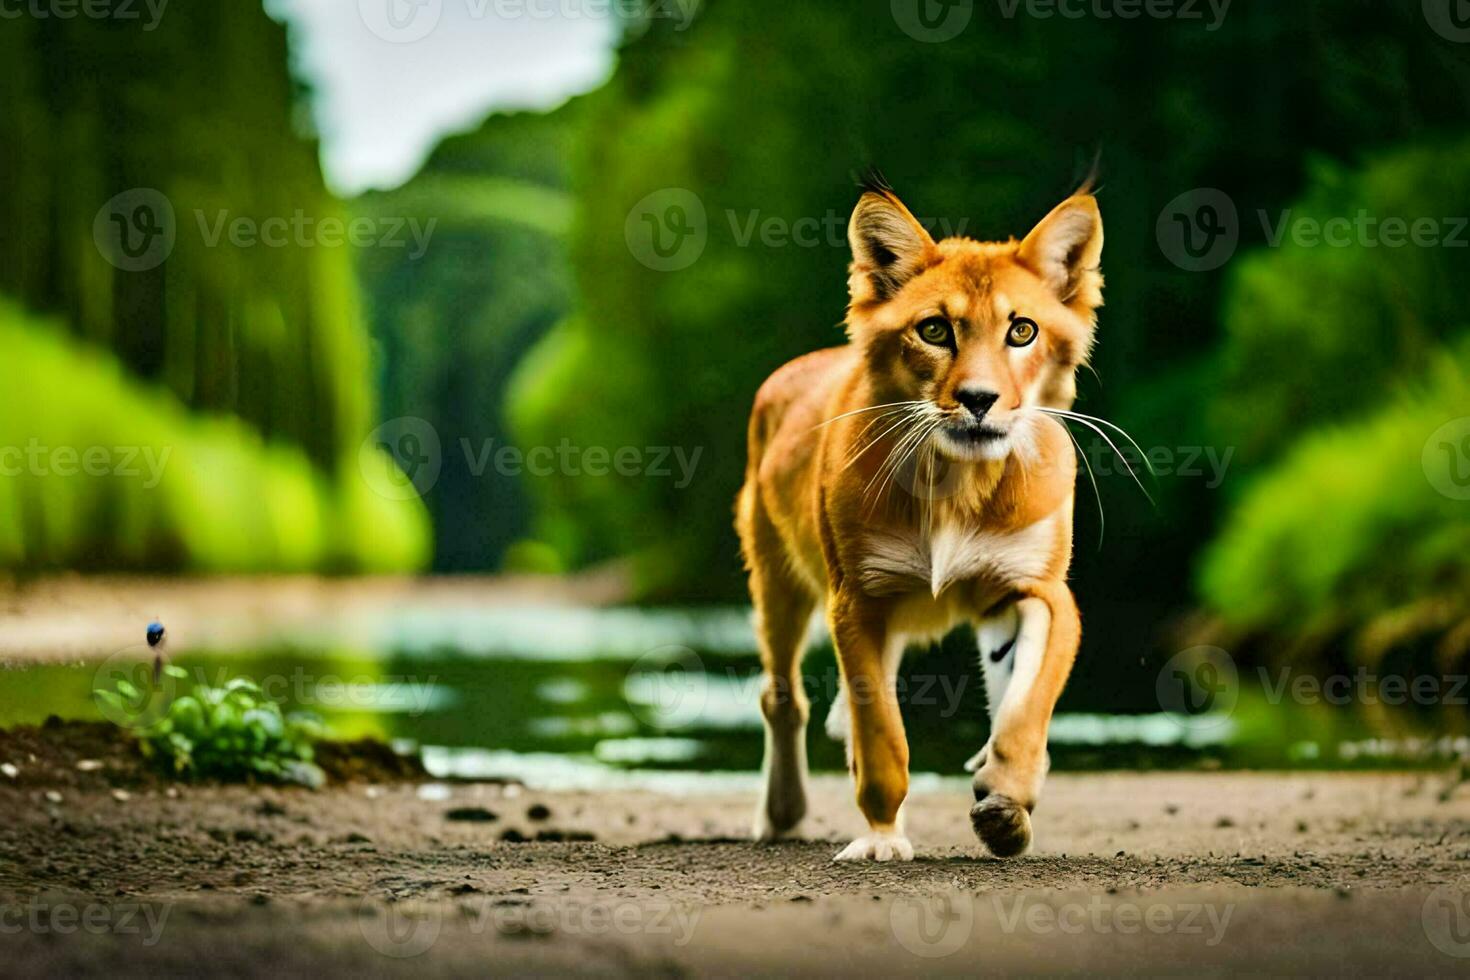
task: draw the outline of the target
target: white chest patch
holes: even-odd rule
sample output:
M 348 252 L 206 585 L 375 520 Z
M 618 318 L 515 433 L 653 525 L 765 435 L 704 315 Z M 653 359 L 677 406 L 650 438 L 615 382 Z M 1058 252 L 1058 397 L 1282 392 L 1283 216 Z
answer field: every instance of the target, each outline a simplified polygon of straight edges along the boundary
M 937 597 L 952 583 L 981 578 L 1007 583 L 1043 577 L 1055 551 L 1056 518 L 1050 517 L 1014 532 L 970 531 L 951 526 L 937 527 L 931 536 L 923 533 L 875 532 L 865 537 L 866 554 L 860 565 L 860 577 L 865 591 L 872 595 L 895 595 L 924 590 Z

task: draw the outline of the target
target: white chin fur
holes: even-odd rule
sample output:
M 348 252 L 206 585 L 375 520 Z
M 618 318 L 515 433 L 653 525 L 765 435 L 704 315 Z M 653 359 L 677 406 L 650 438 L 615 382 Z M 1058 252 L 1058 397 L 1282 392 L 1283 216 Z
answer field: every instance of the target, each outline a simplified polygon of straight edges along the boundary
M 947 431 L 941 429 L 934 436 L 937 445 L 943 454 L 952 459 L 964 461 L 1003 461 L 1011 452 L 1011 440 L 1009 435 L 981 443 L 955 440 Z

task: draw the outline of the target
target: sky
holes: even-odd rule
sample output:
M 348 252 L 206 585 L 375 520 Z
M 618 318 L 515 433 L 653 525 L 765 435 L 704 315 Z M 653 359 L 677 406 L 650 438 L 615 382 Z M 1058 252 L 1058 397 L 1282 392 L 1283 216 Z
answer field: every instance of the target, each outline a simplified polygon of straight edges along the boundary
M 412 176 L 434 145 L 446 134 L 471 128 L 492 109 L 548 109 L 603 82 L 612 68 L 616 23 L 607 12 L 612 5 L 588 0 L 267 0 L 272 13 L 289 24 L 295 68 L 316 90 L 313 111 L 322 140 L 322 165 L 330 188 L 342 195 L 395 186 Z

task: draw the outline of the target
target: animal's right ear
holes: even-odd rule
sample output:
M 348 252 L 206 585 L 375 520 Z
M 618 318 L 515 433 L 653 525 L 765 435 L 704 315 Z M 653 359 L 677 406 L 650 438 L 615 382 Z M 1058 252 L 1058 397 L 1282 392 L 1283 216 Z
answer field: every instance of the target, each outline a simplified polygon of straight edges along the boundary
M 856 206 L 849 223 L 848 236 L 853 255 L 849 285 L 853 304 L 889 300 L 908 280 L 932 263 L 935 242 L 887 185 L 869 184 Z

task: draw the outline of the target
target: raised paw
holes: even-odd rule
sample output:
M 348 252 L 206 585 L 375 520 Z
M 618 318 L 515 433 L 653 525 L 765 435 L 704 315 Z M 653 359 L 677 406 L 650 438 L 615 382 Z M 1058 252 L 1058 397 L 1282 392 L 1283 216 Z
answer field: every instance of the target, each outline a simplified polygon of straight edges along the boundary
M 913 861 L 914 853 L 912 845 L 906 837 L 901 834 L 892 832 L 874 832 L 856 839 L 834 857 L 834 861 Z
M 1020 855 L 1031 845 L 1032 831 L 1028 810 L 1012 798 L 992 792 L 976 802 L 970 812 L 972 826 L 978 838 L 996 857 L 1006 858 Z

